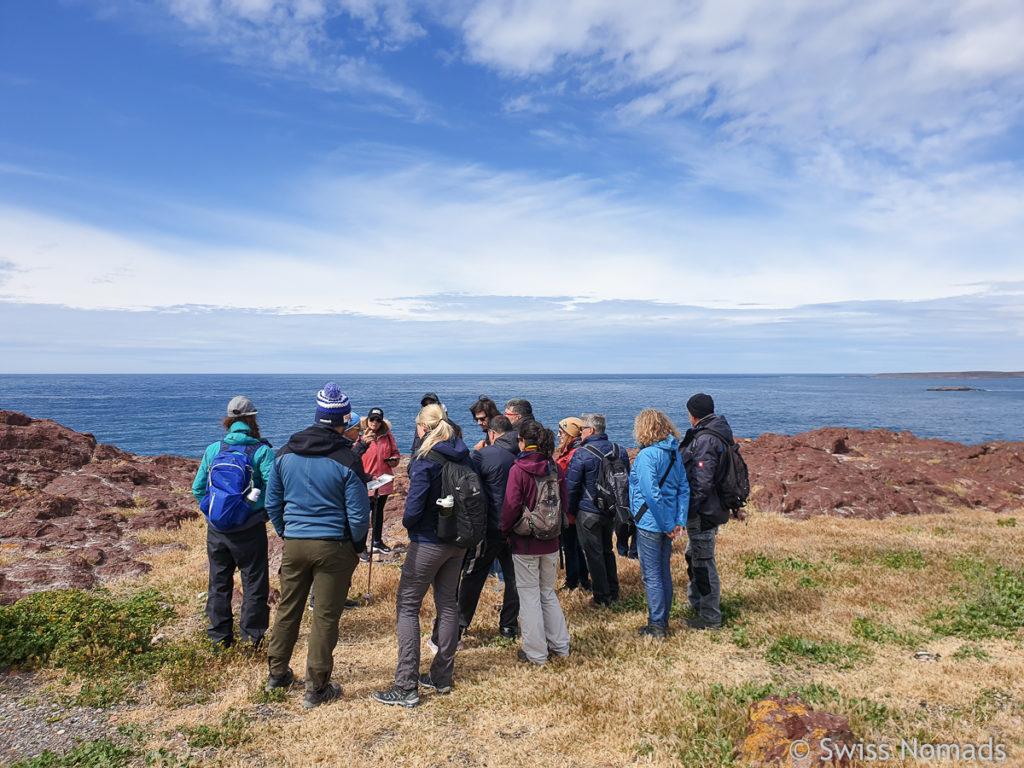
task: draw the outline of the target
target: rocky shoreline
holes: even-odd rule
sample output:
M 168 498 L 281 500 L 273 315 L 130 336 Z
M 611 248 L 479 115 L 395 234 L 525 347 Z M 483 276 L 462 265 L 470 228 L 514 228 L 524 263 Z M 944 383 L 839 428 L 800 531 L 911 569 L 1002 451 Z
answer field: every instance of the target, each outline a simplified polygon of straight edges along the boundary
M 52 421 L 0 409 L 0 602 L 9 604 L 29 593 L 57 588 L 87 588 L 106 580 L 144 574 L 150 567 L 138 558 L 151 550 L 133 534 L 140 529 L 172 529 L 199 515 L 190 488 L 199 460 L 173 456 L 140 457 L 97 442 L 92 435 L 75 432 Z M 993 442 L 969 446 L 940 440 L 920 439 L 907 432 L 826 428 L 791 436 L 768 434 L 739 441 L 751 473 L 751 508 L 759 513 L 780 514 L 801 520 L 821 515 L 874 519 L 890 516 L 954 512 L 960 509 L 987 509 L 998 513 L 1024 511 L 1024 442 Z M 393 536 L 401 537 L 400 517 L 407 481 L 402 463 L 387 509 L 385 525 Z

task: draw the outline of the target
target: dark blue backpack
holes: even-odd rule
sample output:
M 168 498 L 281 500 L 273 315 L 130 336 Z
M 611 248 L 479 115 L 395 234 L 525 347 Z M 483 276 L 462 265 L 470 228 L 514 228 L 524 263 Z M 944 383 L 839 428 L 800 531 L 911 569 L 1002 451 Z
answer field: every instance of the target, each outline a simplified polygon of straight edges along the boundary
M 200 503 L 200 508 L 211 526 L 217 530 L 224 531 L 239 527 L 247 521 L 252 511 L 250 503 L 246 500 L 246 496 L 253 488 L 253 474 L 252 459 L 260 444 L 252 444 L 244 446 L 232 445 L 222 441 L 219 450 L 210 465 L 207 483 L 207 491 Z

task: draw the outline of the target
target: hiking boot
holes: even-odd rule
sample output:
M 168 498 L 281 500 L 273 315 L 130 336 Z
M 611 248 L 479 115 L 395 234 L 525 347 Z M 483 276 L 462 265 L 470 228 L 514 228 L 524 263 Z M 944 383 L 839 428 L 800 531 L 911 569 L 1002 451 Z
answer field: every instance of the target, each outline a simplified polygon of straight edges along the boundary
M 514 627 L 500 627 L 499 631 L 499 635 L 503 638 L 508 639 L 514 639 L 519 636 L 519 632 L 518 628 Z
M 449 694 L 454 686 L 450 685 L 438 685 L 433 682 L 429 674 L 425 673 L 420 675 L 419 680 L 419 684 L 426 689 L 434 691 L 441 695 Z
M 311 709 L 341 697 L 342 691 L 340 684 L 329 682 L 321 689 L 314 691 L 307 691 L 302 704 L 307 709 Z
M 417 689 L 413 689 L 408 691 L 402 689 L 394 685 L 385 691 L 377 691 L 373 693 L 372 698 L 380 703 L 388 705 L 398 705 L 406 707 L 414 707 L 418 705 L 420 700 Z
M 292 668 L 287 668 L 286 672 L 280 676 L 268 675 L 267 683 L 264 689 L 268 692 L 281 688 L 286 688 L 292 685 L 295 679 Z
M 352 609 L 358 607 L 358 602 L 354 600 L 350 599 L 346 599 L 345 605 L 344 606 L 344 610 Z
M 699 616 L 697 617 L 689 618 L 685 619 L 685 623 L 689 628 L 697 630 L 709 630 L 716 631 L 721 630 L 722 626 L 721 622 L 714 623 L 708 622 Z
M 375 554 L 389 554 L 392 552 L 392 548 L 382 542 L 374 542 L 372 546 L 372 552 Z
M 535 662 L 530 659 L 523 649 L 519 649 L 517 652 L 517 660 L 524 663 L 528 663 L 537 666 L 543 666 L 545 662 Z
M 600 608 L 606 608 L 611 605 L 612 601 L 608 600 L 600 600 L 596 598 L 592 598 L 587 602 L 591 607 Z
M 359 554 L 359 558 L 360 562 L 367 563 L 370 561 L 370 554 L 365 551 Z
M 664 640 L 667 638 L 668 632 L 666 628 L 661 626 L 648 624 L 649 625 L 641 626 L 638 630 L 638 635 L 641 637 L 650 637 L 655 639 Z

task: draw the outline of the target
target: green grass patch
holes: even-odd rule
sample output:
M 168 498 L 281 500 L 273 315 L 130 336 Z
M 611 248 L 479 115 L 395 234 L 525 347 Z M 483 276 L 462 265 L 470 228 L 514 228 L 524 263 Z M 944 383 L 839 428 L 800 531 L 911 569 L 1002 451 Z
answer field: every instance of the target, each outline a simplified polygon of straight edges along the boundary
M 63 755 L 48 750 L 37 756 L 10 764 L 7 768 L 122 768 L 128 766 L 136 753 L 135 746 L 119 744 L 105 737 L 104 739 L 80 743 Z
M 190 746 L 196 748 L 214 747 L 221 748 L 238 746 L 252 739 L 252 735 L 249 724 L 249 718 L 241 711 L 231 708 L 222 717 L 218 726 L 201 725 L 181 730 Z
M 744 567 L 743 572 L 744 578 L 753 579 L 777 576 L 785 572 L 810 571 L 816 568 L 816 564 L 789 556 L 778 558 L 759 552 L 751 556 L 743 558 Z
M 104 591 L 56 590 L 31 595 L 10 606 L 0 606 L 0 667 L 30 669 L 47 664 L 55 668 L 92 676 L 101 676 L 126 667 L 155 669 L 159 662 L 159 652 L 149 645 L 156 628 L 165 623 L 173 616 L 173 610 L 151 589 L 125 599 L 115 599 Z
M 816 641 L 801 636 L 785 635 L 773 641 L 765 653 L 766 660 L 771 664 L 789 665 L 804 659 L 821 664 L 834 666 L 840 669 L 852 668 L 856 663 L 864 659 L 866 655 L 862 647 L 856 644 L 849 644 L 828 640 Z
M 955 606 L 934 611 L 928 618 L 930 627 L 938 634 L 974 640 L 993 638 L 1012 638 L 1019 635 L 1024 627 L 1024 569 L 1012 569 L 989 565 L 976 560 L 960 559 L 954 563 L 953 570 L 963 575 L 963 582 L 954 586 Z
M 915 633 L 901 633 L 890 625 L 864 617 L 858 617 L 852 621 L 852 633 L 860 639 L 868 642 L 880 644 L 892 644 L 907 647 L 913 647 L 921 643 L 922 637 Z
M 1007 527 L 1009 528 L 1016 527 L 1017 523 L 1016 518 L 1005 518 L 997 520 L 997 527 Z
M 886 567 L 893 569 L 900 569 L 919 570 L 927 567 L 927 562 L 924 556 L 919 550 L 915 549 L 898 550 L 894 549 L 883 552 L 876 558 L 876 562 Z
M 973 644 L 963 644 L 953 653 L 952 658 L 955 660 L 960 660 L 973 659 L 983 661 L 991 660 L 991 656 L 979 645 Z

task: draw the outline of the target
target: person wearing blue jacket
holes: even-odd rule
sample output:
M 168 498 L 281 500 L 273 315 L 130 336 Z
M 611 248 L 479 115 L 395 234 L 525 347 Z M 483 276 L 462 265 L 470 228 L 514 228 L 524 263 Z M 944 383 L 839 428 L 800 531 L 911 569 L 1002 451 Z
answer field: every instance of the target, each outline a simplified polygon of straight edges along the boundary
M 369 524 L 369 501 L 361 459 L 353 449 L 353 441 L 344 435 L 351 421 L 359 419 L 351 412 L 351 402 L 332 381 L 318 393 L 315 424 L 293 435 L 274 460 L 266 495 L 267 512 L 276 531 L 284 540 L 281 570 L 281 597 L 268 649 L 268 690 L 289 687 L 295 679 L 289 664 L 311 587 L 315 588 L 316 599 L 308 644 L 304 706 L 311 709 L 341 696 L 340 686 L 330 680 L 339 624 L 358 557 L 363 548 Z
M 224 445 L 241 447 L 252 452 L 251 459 L 253 486 L 261 491 L 259 499 L 247 501 L 252 510 L 247 520 L 237 527 L 223 531 L 207 525 L 207 552 L 209 563 L 209 576 L 206 609 L 209 625 L 206 636 L 218 647 L 230 647 L 234 640 L 231 600 L 234 586 L 234 572 L 238 570 L 241 578 L 243 599 L 239 618 L 239 633 L 246 648 L 255 649 L 262 643 L 269 624 L 269 591 L 267 523 L 264 494 L 273 464 L 273 452 L 269 443 L 262 439 L 256 417 L 258 411 L 250 398 L 236 395 L 227 405 L 227 414 L 222 423 L 227 432 L 223 439 L 208 446 L 194 480 L 192 492 L 199 503 L 207 493 L 211 466 Z
M 679 449 L 679 432 L 665 413 L 654 409 L 645 409 L 635 418 L 634 437 L 640 449 L 630 470 L 630 511 L 636 525 L 638 554 L 648 603 L 648 624 L 639 628 L 639 635 L 663 640 L 668 634 L 669 613 L 673 598 L 673 586 L 670 565 L 673 541 L 682 534 L 686 526 L 689 501 L 689 487 Z
M 373 698 L 383 704 L 413 707 L 419 704 L 419 685 L 442 694 L 451 691 L 455 655 L 459 637 L 458 584 L 466 548 L 441 540 L 437 535 L 438 514 L 442 491 L 442 468 L 445 462 L 455 462 L 475 469 L 468 449 L 446 417 L 445 409 L 438 403 L 428 403 L 416 417 L 416 429 L 420 445 L 409 466 L 409 487 L 406 498 L 403 519 L 410 541 L 398 587 L 396 603 L 398 656 L 393 685 L 388 689 L 374 692 Z M 428 673 L 420 674 L 420 610 L 427 591 L 432 586 L 437 618 L 437 651 Z

